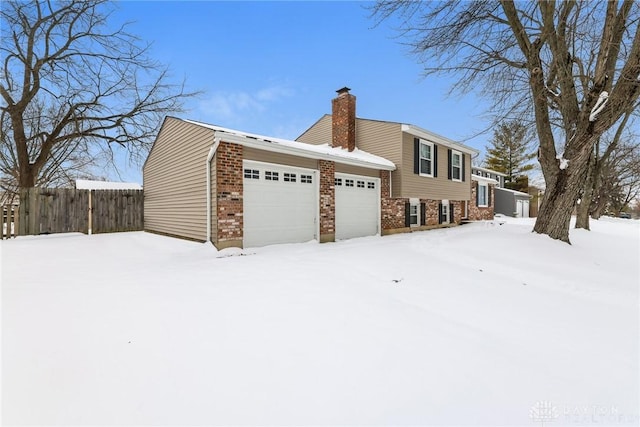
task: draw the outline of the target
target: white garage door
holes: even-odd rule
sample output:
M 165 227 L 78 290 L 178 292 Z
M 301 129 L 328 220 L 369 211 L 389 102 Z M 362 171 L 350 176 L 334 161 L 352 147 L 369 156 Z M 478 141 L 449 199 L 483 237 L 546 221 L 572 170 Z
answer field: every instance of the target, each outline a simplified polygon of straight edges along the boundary
M 380 214 L 380 179 L 365 176 L 335 173 L 336 232 L 335 239 L 345 239 L 379 234 Z
M 529 216 L 529 201 L 525 200 L 518 200 L 516 201 L 517 205 L 517 209 L 518 217 L 523 218 L 528 218 Z
M 244 218 L 244 232 L 243 243 L 244 247 L 254 247 L 280 243 L 289 243 L 304 242 L 317 238 L 318 189 L 317 171 L 313 170 L 252 161 L 243 161 L 243 176 L 244 194 L 243 198 Z

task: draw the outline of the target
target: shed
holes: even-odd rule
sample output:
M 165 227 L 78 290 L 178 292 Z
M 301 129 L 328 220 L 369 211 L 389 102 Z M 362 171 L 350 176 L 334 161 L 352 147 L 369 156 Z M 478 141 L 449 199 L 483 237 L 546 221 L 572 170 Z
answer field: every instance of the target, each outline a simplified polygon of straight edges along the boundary
M 532 196 L 526 193 L 521 192 L 505 188 L 501 188 L 495 187 L 495 213 L 503 214 L 507 216 L 514 217 L 525 218 L 529 217 L 529 206 Z

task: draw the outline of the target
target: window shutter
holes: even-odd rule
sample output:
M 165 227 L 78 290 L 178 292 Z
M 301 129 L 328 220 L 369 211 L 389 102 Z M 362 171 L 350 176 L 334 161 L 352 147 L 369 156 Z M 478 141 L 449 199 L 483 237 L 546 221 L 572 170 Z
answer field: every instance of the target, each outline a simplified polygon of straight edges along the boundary
M 438 146 L 435 144 L 433 144 L 433 159 L 432 163 L 433 167 L 433 177 L 437 177 L 438 165 Z
M 491 185 L 487 185 L 488 191 L 488 198 L 487 205 L 490 206 L 492 205 L 491 201 L 492 197 L 492 189 L 491 191 L 492 186 Z
M 480 202 L 479 195 L 479 190 L 480 186 L 479 182 L 476 182 L 475 187 L 476 185 L 476 207 L 478 207 L 480 205 L 479 200 Z
M 441 224 L 442 224 L 443 220 L 442 209 L 442 203 L 439 203 L 438 206 L 438 223 Z
M 418 138 L 414 138 L 414 174 L 419 174 L 420 172 L 420 142 Z
M 410 203 L 408 202 L 406 203 L 405 204 L 405 227 L 410 227 Z
M 454 207 L 453 203 L 450 203 L 449 206 L 450 223 L 454 223 Z
M 421 204 L 420 202 L 420 225 L 426 225 L 426 203 L 422 202 Z
M 466 180 L 466 157 L 463 153 L 462 155 L 462 181 L 465 182 Z
M 450 149 L 447 150 L 448 162 L 448 179 L 451 180 L 452 178 L 452 150 Z

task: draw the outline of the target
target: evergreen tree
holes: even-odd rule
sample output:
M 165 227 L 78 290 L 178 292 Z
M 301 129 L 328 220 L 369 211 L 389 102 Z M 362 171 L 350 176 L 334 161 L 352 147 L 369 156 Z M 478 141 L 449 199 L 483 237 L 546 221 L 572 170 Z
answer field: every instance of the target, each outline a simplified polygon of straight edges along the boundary
M 505 187 L 516 190 L 526 192 L 528 184 L 527 172 L 534 170 L 534 165 L 530 162 L 536 155 L 529 152 L 529 142 L 527 138 L 527 130 L 523 124 L 516 121 L 501 123 L 498 128 L 494 132 L 493 138 L 490 142 L 491 146 L 487 148 L 487 155 L 485 161 L 485 167 L 506 174 L 505 181 Z

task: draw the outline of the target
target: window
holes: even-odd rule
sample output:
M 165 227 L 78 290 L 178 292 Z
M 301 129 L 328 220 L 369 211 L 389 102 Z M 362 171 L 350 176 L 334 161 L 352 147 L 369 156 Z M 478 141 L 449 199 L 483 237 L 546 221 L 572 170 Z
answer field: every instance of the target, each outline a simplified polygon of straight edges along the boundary
M 486 184 L 478 183 L 477 194 L 477 205 L 480 207 L 484 207 L 488 206 L 488 185 Z
M 375 182 L 367 182 L 367 188 L 370 189 L 375 189 Z
M 451 179 L 455 181 L 462 181 L 462 153 L 457 151 L 452 150 L 451 155 Z
M 296 182 L 296 174 L 288 173 L 284 173 L 283 176 L 283 180 L 286 182 Z
M 422 140 L 420 140 L 419 157 L 420 155 L 419 164 L 419 174 L 423 175 L 433 176 L 433 171 L 432 167 L 433 163 L 433 144 Z
M 278 172 L 266 171 L 265 174 L 265 180 L 279 181 L 279 174 Z
M 365 188 L 365 182 L 363 181 L 359 181 L 358 179 L 357 183 L 357 187 L 360 188 Z
M 244 178 L 251 179 L 259 179 L 259 170 L 249 169 L 244 169 Z
M 410 215 L 409 213 L 410 221 L 410 226 L 415 226 L 419 225 L 418 206 L 417 204 L 411 204 L 410 207 Z
M 345 186 L 348 187 L 354 187 L 354 180 L 350 179 L 345 179 Z
M 340 178 L 335 178 L 334 180 L 334 184 L 337 186 L 342 186 L 342 179 Z
M 311 175 L 307 175 L 301 174 L 300 179 L 301 183 L 312 183 L 312 177 Z

